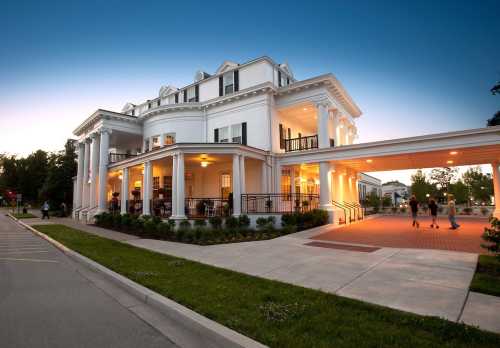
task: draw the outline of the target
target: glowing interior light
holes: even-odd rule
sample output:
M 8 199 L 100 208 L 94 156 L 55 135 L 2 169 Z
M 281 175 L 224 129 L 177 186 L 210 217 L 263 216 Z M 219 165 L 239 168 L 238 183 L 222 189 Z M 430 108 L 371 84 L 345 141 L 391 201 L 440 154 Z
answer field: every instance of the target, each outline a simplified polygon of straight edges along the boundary
M 452 155 L 456 155 L 459 153 L 456 151 L 452 151 L 448 154 Z

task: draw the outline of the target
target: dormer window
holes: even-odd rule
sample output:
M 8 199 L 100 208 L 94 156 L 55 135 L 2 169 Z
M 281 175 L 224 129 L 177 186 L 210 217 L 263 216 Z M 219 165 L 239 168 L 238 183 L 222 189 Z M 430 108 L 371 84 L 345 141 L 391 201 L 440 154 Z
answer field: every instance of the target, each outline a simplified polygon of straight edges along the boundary
M 158 108 L 161 104 L 161 99 L 158 99 L 157 104 Z
M 152 105 L 151 102 L 148 102 L 148 109 L 151 109 Z
M 134 116 L 135 116 L 135 109 L 132 109 L 131 111 L 131 115 Z
M 224 85 L 224 95 L 231 94 L 234 92 L 234 79 L 233 72 L 230 72 L 223 75 Z
M 187 101 L 190 102 L 194 102 L 198 101 L 196 99 L 195 86 L 193 86 L 187 89 Z

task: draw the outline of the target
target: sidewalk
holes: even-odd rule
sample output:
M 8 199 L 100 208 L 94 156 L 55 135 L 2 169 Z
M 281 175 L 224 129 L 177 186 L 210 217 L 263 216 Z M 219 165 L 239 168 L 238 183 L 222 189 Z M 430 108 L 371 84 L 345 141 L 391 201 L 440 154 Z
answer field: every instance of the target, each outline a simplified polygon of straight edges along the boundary
M 81 224 L 69 218 L 54 218 L 49 222 L 67 225 L 74 228 L 150 250 L 252 275 L 319 290 L 422 315 L 436 316 L 476 326 L 491 331 L 500 333 L 500 298 L 471 292 L 468 289 L 476 267 L 477 254 L 437 250 L 391 248 L 376 248 L 373 252 L 355 251 L 338 249 L 343 244 L 324 241 L 309 246 L 312 241 L 307 233 L 285 236 L 271 240 L 208 246 L 201 246 L 140 238 L 90 225 Z M 40 219 L 28 219 L 23 220 L 31 225 L 41 223 Z

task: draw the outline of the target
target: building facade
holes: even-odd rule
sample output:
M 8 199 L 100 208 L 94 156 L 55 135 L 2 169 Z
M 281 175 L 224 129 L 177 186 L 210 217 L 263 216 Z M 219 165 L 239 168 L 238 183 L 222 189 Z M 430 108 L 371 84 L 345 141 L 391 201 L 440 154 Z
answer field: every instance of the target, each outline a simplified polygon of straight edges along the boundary
M 368 195 L 375 193 L 378 197 L 382 197 L 382 187 L 381 180 L 365 173 L 360 173 L 358 183 L 358 193 L 359 201 L 365 201 Z
M 404 203 L 408 201 L 409 197 L 409 187 L 402 183 L 395 181 L 390 182 L 382 184 L 382 193 L 384 197 L 390 197 L 391 201 L 393 205 L 399 205 Z
M 266 56 L 242 64 L 226 61 L 212 75 L 201 71 L 197 72 L 193 83 L 183 87 L 164 86 L 160 88 L 158 96 L 139 104 L 126 103 L 120 113 L 99 109 L 75 129 L 74 133 L 78 138 L 78 171 L 75 183 L 75 198 L 73 215 L 76 219 L 89 220 L 96 214 L 110 209 L 146 215 L 157 215 L 179 219 L 217 215 L 266 214 L 308 210 L 319 207 L 329 210 L 332 220 L 335 209 L 331 201 L 358 203 L 357 181 L 359 173 L 351 168 L 333 165 L 330 161 L 314 162 L 299 160 L 290 164 L 296 154 L 351 145 L 358 133 L 354 122 L 362 113 L 337 79 L 331 73 L 300 81 L 296 80 L 288 64 L 278 64 Z M 280 156 L 289 155 L 287 164 L 282 166 Z

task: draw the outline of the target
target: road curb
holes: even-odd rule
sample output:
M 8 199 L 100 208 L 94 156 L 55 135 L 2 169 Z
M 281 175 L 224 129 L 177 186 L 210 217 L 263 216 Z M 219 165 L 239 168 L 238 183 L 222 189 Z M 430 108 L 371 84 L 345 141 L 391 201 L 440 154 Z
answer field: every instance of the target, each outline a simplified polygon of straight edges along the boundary
M 98 272 L 106 278 L 142 302 L 154 308 L 159 311 L 168 318 L 175 321 L 183 326 L 189 331 L 196 335 L 203 337 L 207 342 L 207 346 L 220 347 L 249 347 L 262 348 L 266 346 L 252 339 L 222 325 L 195 312 L 113 271 L 90 259 L 68 248 L 62 244 L 21 221 L 13 216 L 9 212 L 8 216 L 25 228 L 52 244 L 73 260 L 94 271 Z

